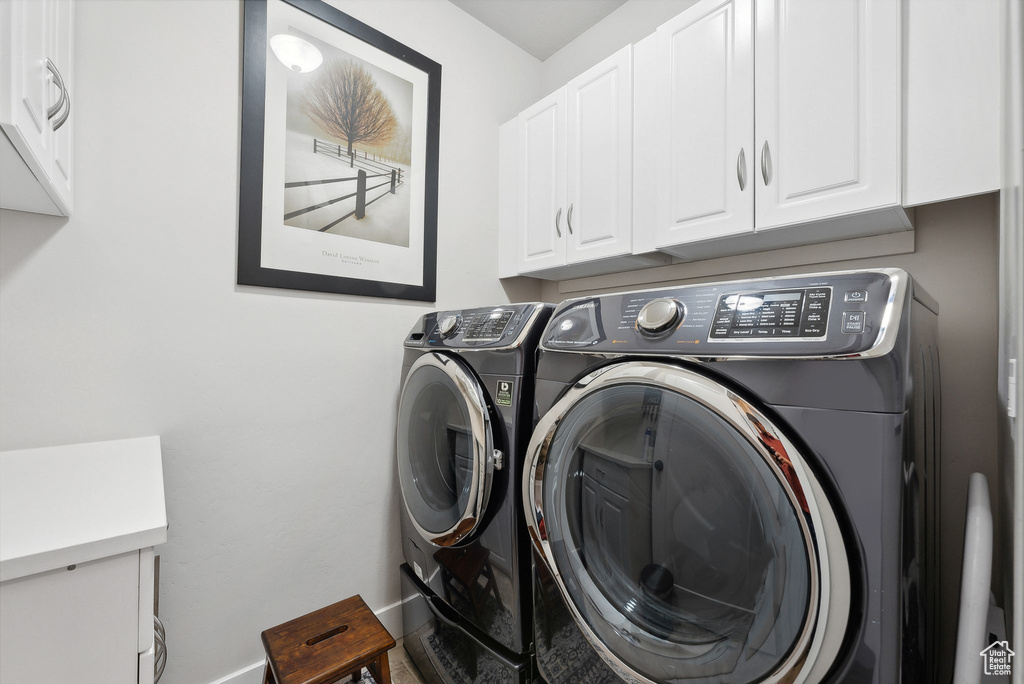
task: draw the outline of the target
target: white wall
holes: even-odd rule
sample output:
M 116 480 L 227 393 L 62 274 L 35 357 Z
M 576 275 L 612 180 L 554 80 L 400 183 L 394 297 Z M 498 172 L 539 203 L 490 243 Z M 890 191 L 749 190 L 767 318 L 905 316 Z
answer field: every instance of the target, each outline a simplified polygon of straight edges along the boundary
M 260 630 L 358 592 L 374 610 L 399 601 L 398 504 L 392 445 L 403 338 L 418 316 L 435 305 L 235 286 L 238 181 L 241 1 L 78 2 L 75 106 L 77 190 L 74 216 L 69 220 L 0 211 L 0 448 L 7 449 L 154 434 L 162 435 L 170 530 L 163 556 L 161 603 L 171 654 L 164 681 L 168 684 L 203 684 L 261 659 Z M 444 0 L 338 1 L 340 8 L 443 64 L 437 309 L 537 298 L 536 285 L 504 291 L 496 277 L 497 127 L 539 96 L 540 63 Z
M 653 32 L 658 26 L 694 4 L 698 0 L 629 0 L 542 63 L 542 94 L 550 93 L 587 69 L 626 45 L 634 43 Z

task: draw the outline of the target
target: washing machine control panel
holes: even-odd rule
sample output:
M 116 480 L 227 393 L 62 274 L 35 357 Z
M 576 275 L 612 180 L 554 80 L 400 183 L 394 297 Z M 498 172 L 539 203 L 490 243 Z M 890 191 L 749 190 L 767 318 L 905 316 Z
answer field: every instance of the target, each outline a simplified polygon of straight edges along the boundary
M 579 298 L 563 302 L 554 313 L 542 338 L 543 349 L 597 352 L 679 354 L 693 356 L 832 356 L 854 354 L 876 347 L 884 334 L 895 334 L 903 302 L 896 302 L 897 293 L 905 295 L 907 275 L 897 269 L 832 273 L 683 286 L 646 291 Z M 657 325 L 671 319 L 668 326 Z
M 777 339 L 782 340 L 820 340 L 826 337 L 832 297 L 832 288 L 827 286 L 808 288 L 793 288 L 776 290 L 744 289 L 719 294 L 709 335 L 709 340 Z
M 550 306 L 535 303 L 432 312 L 423 316 L 406 339 L 406 347 L 430 347 L 456 349 L 461 348 L 500 348 L 518 345 L 531 326 L 542 325 L 546 322 L 545 311 L 549 310 Z

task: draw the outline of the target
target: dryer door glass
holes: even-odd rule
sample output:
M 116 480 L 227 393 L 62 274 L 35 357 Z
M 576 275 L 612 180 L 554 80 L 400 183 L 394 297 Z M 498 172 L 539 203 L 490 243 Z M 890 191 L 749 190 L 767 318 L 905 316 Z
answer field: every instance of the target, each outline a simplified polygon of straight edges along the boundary
M 403 499 L 410 518 L 425 538 L 440 546 L 456 545 L 475 529 L 486 506 L 490 483 L 492 442 L 488 416 L 482 389 L 464 364 L 457 359 L 439 354 L 426 354 L 411 368 L 402 392 L 398 422 L 398 468 Z
M 673 389 L 671 382 L 648 383 L 626 377 L 604 387 L 592 382 L 552 425 L 543 468 L 535 468 L 527 488 L 536 486 L 542 500 L 537 507 L 547 541 L 546 555 L 556 572 L 563 593 L 586 635 L 610 664 L 633 677 L 656 682 L 692 681 L 754 682 L 774 679 L 794 656 L 796 648 L 806 649 L 817 605 L 818 568 L 807 523 L 806 493 L 785 469 L 793 467 L 783 446 L 766 428 L 756 440 L 696 397 Z M 720 388 L 716 395 L 736 402 L 735 396 Z M 749 420 L 742 411 L 735 411 L 737 421 Z

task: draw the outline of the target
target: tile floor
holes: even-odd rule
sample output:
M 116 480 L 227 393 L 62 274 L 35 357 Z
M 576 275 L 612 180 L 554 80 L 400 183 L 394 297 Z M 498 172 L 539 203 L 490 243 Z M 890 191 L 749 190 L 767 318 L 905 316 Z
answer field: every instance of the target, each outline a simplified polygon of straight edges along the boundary
M 393 684 L 424 684 L 424 683 L 404 647 L 402 639 L 397 639 L 395 648 L 388 652 L 391 678 Z M 374 680 L 368 671 L 364 670 L 361 684 L 374 684 Z
M 391 675 L 393 684 L 424 684 L 415 666 L 404 647 L 403 640 L 398 638 L 395 648 L 389 652 L 389 659 L 391 670 Z

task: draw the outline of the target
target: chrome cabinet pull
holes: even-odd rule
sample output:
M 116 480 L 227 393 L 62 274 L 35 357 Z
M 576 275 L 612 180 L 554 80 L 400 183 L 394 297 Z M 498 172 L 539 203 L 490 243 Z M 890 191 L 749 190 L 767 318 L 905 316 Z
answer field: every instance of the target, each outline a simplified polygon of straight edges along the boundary
M 71 108 L 71 101 L 70 94 L 65 91 L 66 97 L 66 102 L 67 106 L 64 112 L 57 121 L 54 125 L 53 130 L 56 131 L 62 127 L 67 120 L 70 114 Z
M 771 156 L 768 141 L 766 140 L 763 146 L 761 156 L 761 168 L 762 176 L 765 186 L 769 185 L 771 178 Z
M 571 220 L 573 211 L 573 204 L 571 203 L 567 213 L 567 226 L 569 234 L 573 234 L 573 229 L 571 224 Z
M 741 191 L 745 190 L 746 180 L 746 171 L 745 152 L 744 148 L 741 148 L 737 161 L 737 175 L 739 187 Z
M 67 98 L 67 91 L 62 78 L 55 64 L 47 57 L 46 65 L 60 91 L 59 99 L 55 104 L 48 108 L 47 113 L 47 119 L 51 121 L 63 107 Z
M 562 237 L 562 233 L 560 229 L 560 218 L 563 209 L 559 208 L 556 213 L 555 220 L 555 226 L 556 232 L 558 237 Z

